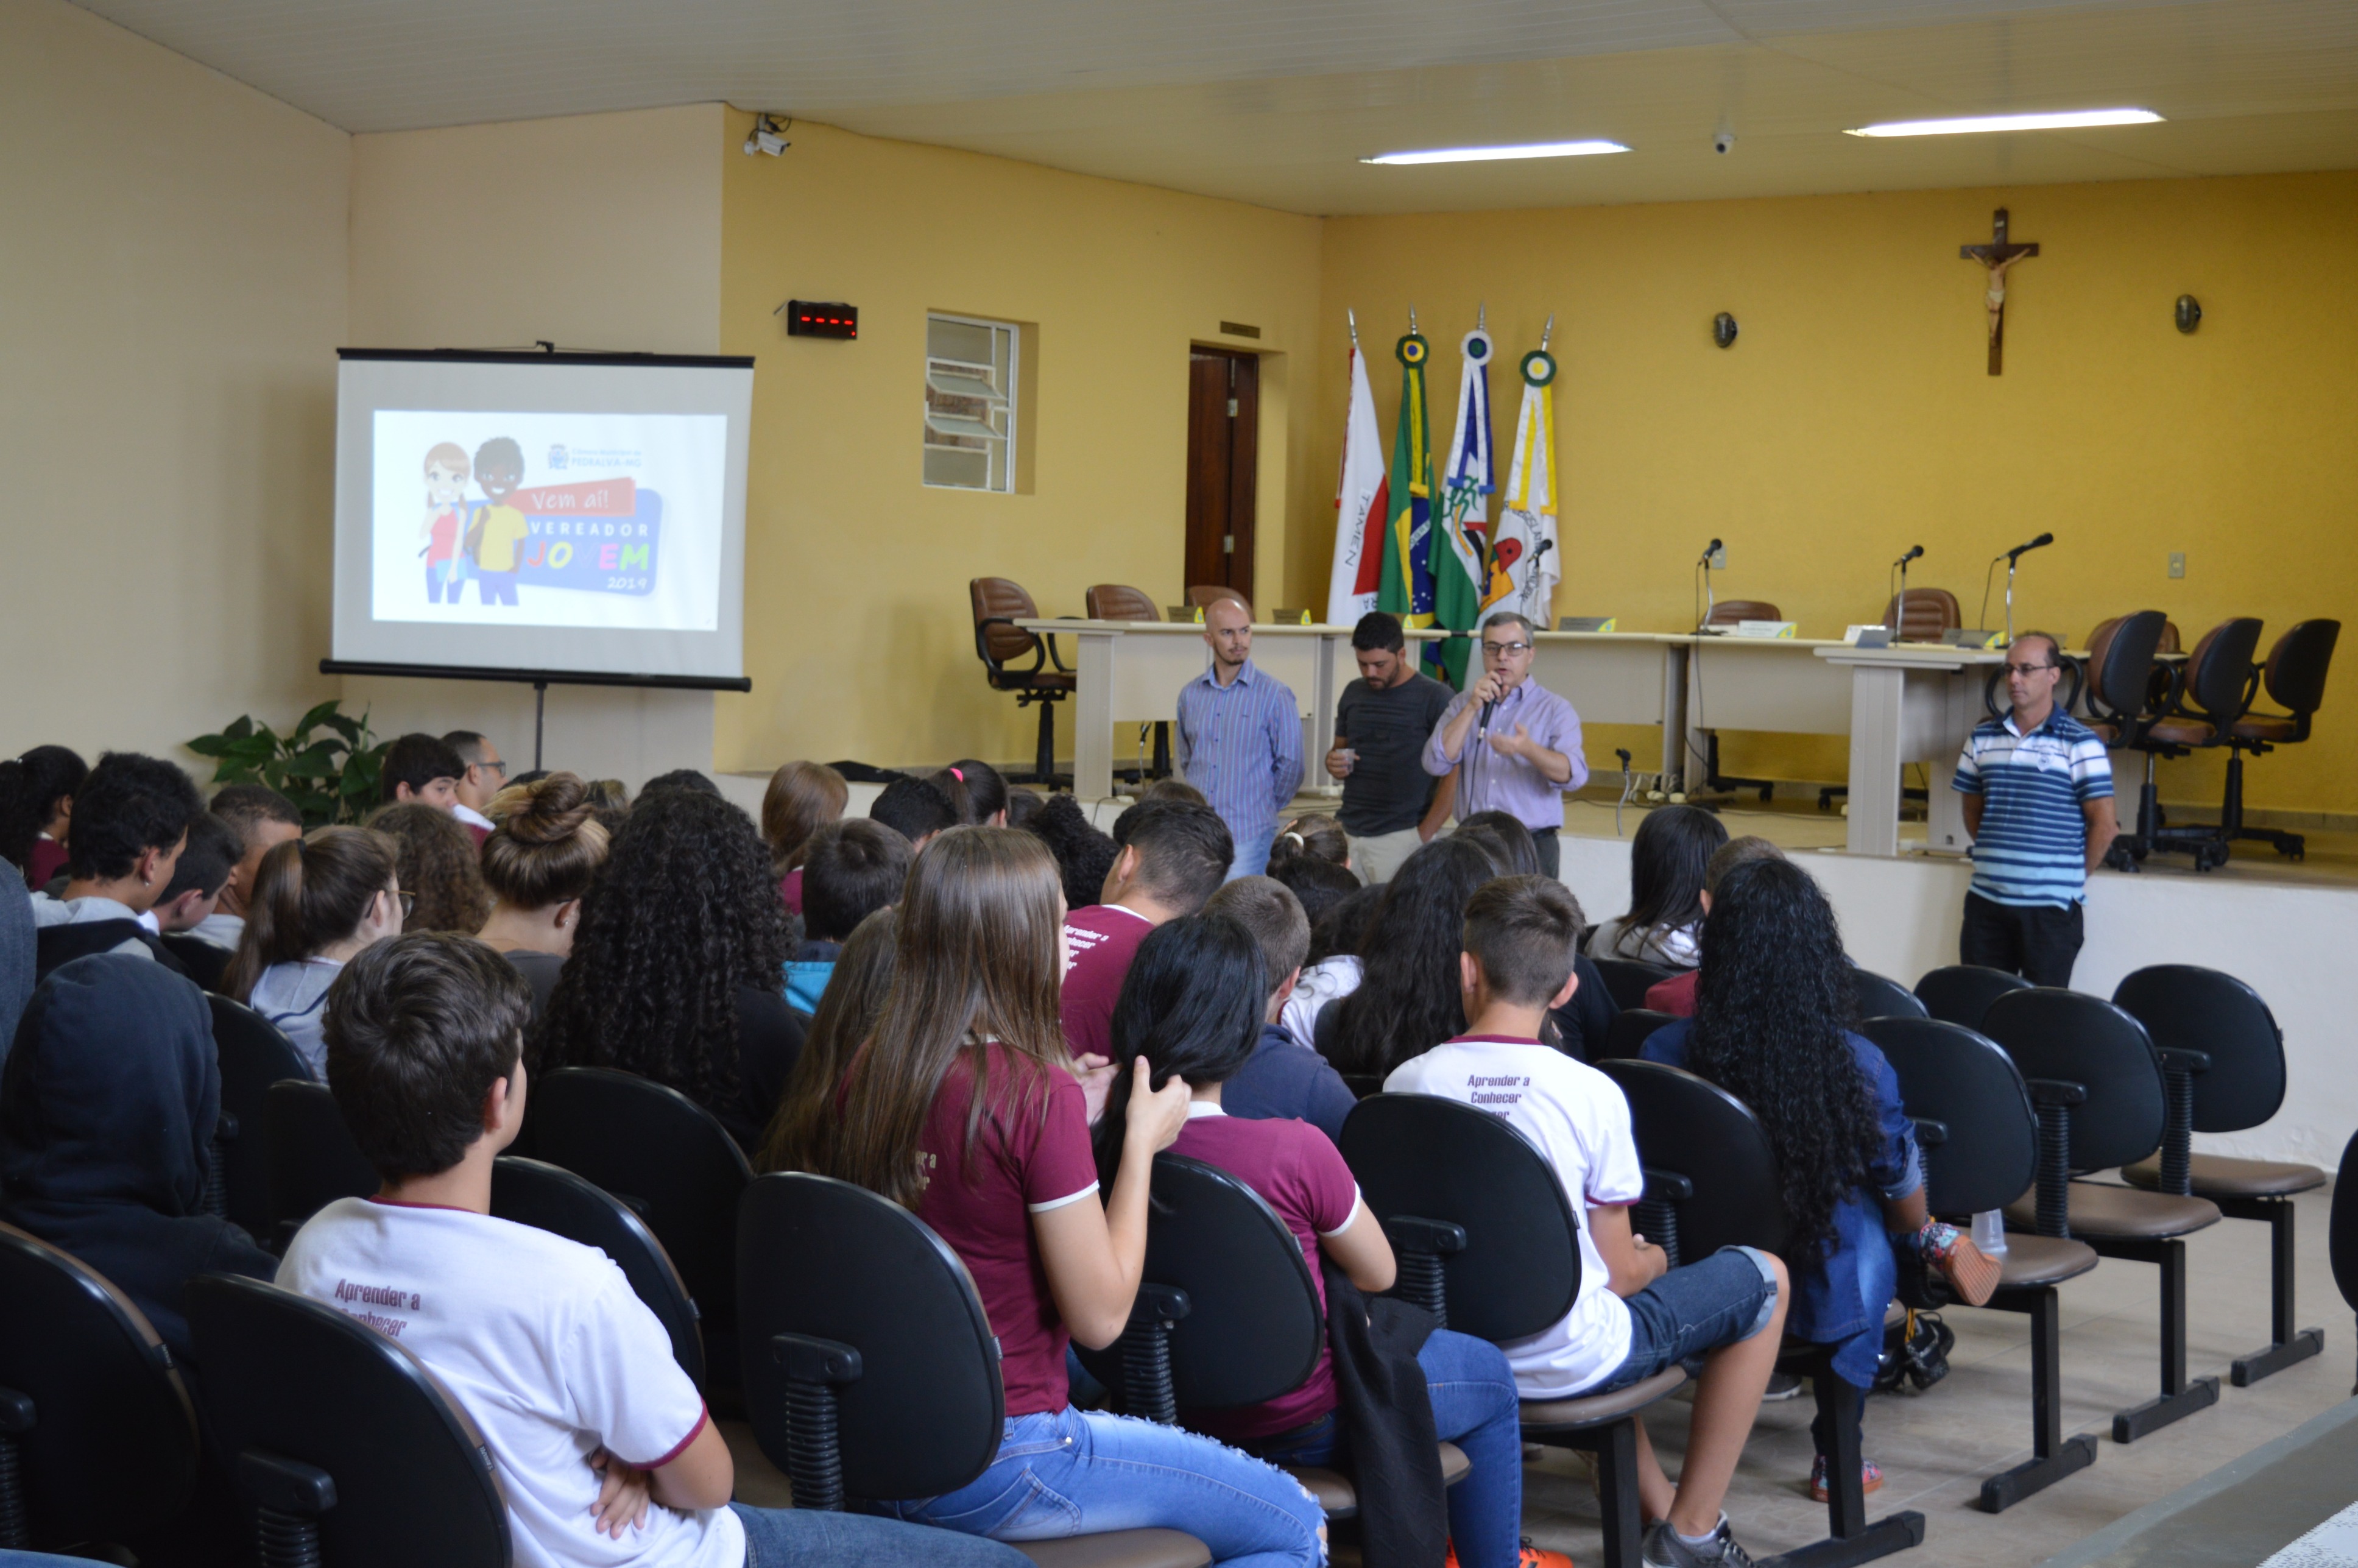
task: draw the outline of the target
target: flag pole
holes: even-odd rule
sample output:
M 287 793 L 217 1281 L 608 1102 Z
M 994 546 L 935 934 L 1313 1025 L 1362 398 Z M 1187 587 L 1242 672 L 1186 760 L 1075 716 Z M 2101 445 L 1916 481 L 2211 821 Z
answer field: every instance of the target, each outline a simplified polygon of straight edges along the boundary
M 1355 311 L 1347 307 L 1347 316 L 1352 345 L 1356 351 L 1359 346 L 1357 330 Z
M 1552 312 L 1543 330 L 1542 338 L 1541 348 L 1543 352 L 1548 350 L 1556 316 Z

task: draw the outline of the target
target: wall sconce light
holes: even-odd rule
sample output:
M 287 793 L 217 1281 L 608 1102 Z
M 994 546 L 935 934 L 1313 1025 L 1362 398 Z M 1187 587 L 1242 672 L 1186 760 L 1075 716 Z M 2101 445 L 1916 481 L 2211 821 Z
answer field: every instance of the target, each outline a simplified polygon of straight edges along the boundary
M 2190 294 L 2181 294 L 2174 304 L 2174 319 L 2177 329 L 2181 334 L 2193 334 L 2201 323 L 2203 313 L 2199 302 Z
M 1724 350 L 1732 346 L 1738 335 L 1738 324 L 1731 313 L 1723 311 L 1716 314 L 1713 321 L 1713 339 L 1716 345 Z

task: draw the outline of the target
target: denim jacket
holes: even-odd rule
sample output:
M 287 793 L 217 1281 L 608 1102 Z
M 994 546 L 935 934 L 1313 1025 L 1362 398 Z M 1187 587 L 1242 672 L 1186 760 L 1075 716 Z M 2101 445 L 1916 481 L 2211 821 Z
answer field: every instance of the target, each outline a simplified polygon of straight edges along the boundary
M 1843 1379 L 1862 1390 L 1871 1384 L 1882 1345 L 1882 1323 L 1896 1289 L 1897 1264 L 1882 1212 L 1882 1202 L 1903 1198 L 1922 1185 L 1921 1162 L 1911 1122 L 1902 1108 L 1896 1075 L 1877 1046 L 1854 1033 L 1844 1036 L 1870 1088 L 1883 1136 L 1882 1149 L 1866 1169 L 1866 1184 L 1855 1188 L 1834 1210 L 1835 1238 L 1813 1267 L 1788 1258 L 1793 1290 L 1785 1327 L 1789 1335 L 1812 1343 L 1840 1346 L 1833 1365 Z M 1643 1044 L 1642 1059 L 1685 1068 L 1693 1020 L 1681 1020 L 1656 1032 Z

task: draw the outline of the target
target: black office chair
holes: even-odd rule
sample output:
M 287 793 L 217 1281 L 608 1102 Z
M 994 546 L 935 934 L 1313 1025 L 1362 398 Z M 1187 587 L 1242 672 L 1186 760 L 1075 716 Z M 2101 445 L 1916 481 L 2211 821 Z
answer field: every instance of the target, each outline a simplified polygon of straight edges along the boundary
M 270 1084 L 283 1079 L 309 1080 L 310 1071 L 283 1033 L 251 1010 L 223 996 L 208 996 L 221 1079 L 221 1111 L 213 1141 L 222 1198 L 220 1212 L 267 1248 L 275 1239 L 263 1111 L 264 1095 Z
M 1708 1256 L 1724 1246 L 1739 1244 L 1782 1255 L 1790 1233 L 1773 1149 L 1756 1117 L 1741 1101 L 1696 1075 L 1655 1062 L 1613 1062 L 1601 1068 L 1625 1092 L 1647 1191 L 1633 1217 L 1637 1228 L 1663 1247 L 1671 1265 Z M 1926 1524 L 1920 1511 L 1904 1510 L 1867 1522 L 1858 1427 L 1851 1418 L 1857 1390 L 1832 1369 L 1831 1348 L 1790 1340 L 1779 1367 L 1810 1378 L 1820 1414 L 1834 1433 L 1833 1452 L 1827 1456 L 1829 1537 L 1774 1560 L 1791 1568 L 1826 1568 L 1864 1563 L 1921 1544 Z
M 705 1380 L 705 1361 L 697 1305 L 662 1245 L 640 1217 L 601 1188 L 561 1167 L 528 1158 L 503 1155 L 493 1162 L 492 1217 L 538 1228 L 600 1249 L 620 1268 L 641 1301 L 655 1314 L 670 1339 L 676 1361 L 701 1390 Z
M 1595 1065 L 1607 1060 L 1638 1058 L 1647 1039 L 1655 1033 L 1678 1020 L 1671 1013 L 1642 1008 L 1624 1009 L 1617 1015 L 1605 1041 L 1591 1053 L 1590 1063 Z
M 1382 1223 L 1399 1260 L 1400 1281 L 1393 1293 L 1426 1308 L 1442 1325 L 1499 1343 L 1527 1337 L 1565 1318 L 1578 1296 L 1582 1276 L 1577 1219 L 1546 1159 L 1513 1126 L 1470 1106 L 1437 1097 L 1386 1094 L 1360 1102 L 1345 1120 L 1340 1146 L 1371 1213 Z M 1595 1454 L 1604 1528 L 1604 1568 L 1637 1568 L 1643 1547 L 1636 1454 L 1637 1416 L 1686 1381 L 1683 1370 L 1674 1368 L 1617 1392 L 1590 1397 L 1522 1402 L 1521 1422 L 1525 1441 Z
M 2008 1228 L 2087 1241 L 2100 1256 L 2155 1263 L 2160 1273 L 2160 1395 L 2114 1415 L 2114 1441 L 2126 1444 L 2217 1402 L 2220 1380 L 2213 1375 L 2189 1379 L 2186 1368 L 2185 1236 L 2218 1222 L 2220 1210 L 2207 1200 L 2069 1179 L 2071 1174 L 2134 1164 L 2157 1152 L 2163 1135 L 2164 1097 L 2161 1069 L 2145 1028 L 2128 1013 L 2102 999 L 2060 989 L 2036 988 L 2002 997 L 1988 1009 L 1983 1032 L 2007 1052 L 2025 1079 L 2039 1118 L 2040 1160 L 2035 1197 L 2015 1199 L 2005 1210 Z
M 2331 1264 L 2336 1283 L 2346 1307 L 2358 1312 L 2358 1180 L 2335 1183 L 2330 1213 L 2329 1243 Z M 2339 1168 L 2358 1171 L 2358 1134 L 2354 1134 L 2345 1145 Z M 2353 1384 L 2353 1396 L 2358 1396 L 2358 1384 Z
M 166 1346 L 142 1313 L 108 1281 L 66 1252 L 14 1227 L 0 1225 L 0 1549 L 27 1551 L 124 1542 L 171 1522 L 188 1506 L 198 1473 L 200 1446 L 193 1405 Z
M 741 1151 L 712 1114 L 674 1089 L 632 1075 L 603 1068 L 564 1068 L 546 1074 L 534 1083 L 527 1120 L 535 1130 L 532 1156 L 585 1177 L 638 1214 L 661 1242 L 686 1284 L 706 1326 L 705 1351 L 709 1383 L 719 1391 L 732 1390 L 740 1384 L 735 1328 L 737 1203 L 753 1175 Z
M 2288 711 L 2278 714 L 2247 712 L 2226 728 L 2230 750 L 2220 830 L 2232 838 L 2266 841 L 2294 860 L 2305 859 L 2305 838 L 2296 833 L 2249 827 L 2243 823 L 2243 754 L 2247 750 L 2256 758 L 2279 745 L 2303 742 L 2309 738 L 2313 715 L 2321 705 L 2326 680 L 2340 628 L 2340 622 L 2323 618 L 2296 623 L 2277 639 L 2261 669 L 2262 683 L 2269 697 Z
M 2125 977 L 2113 1001 L 2144 1025 L 2162 1065 L 2167 1107 L 2163 1141 L 2158 1154 L 2123 1168 L 2124 1179 L 2144 1189 L 2210 1200 L 2227 1217 L 2267 1223 L 2271 1233 L 2272 1339 L 2268 1345 L 2231 1363 L 2231 1381 L 2241 1388 L 2322 1351 L 2321 1329 L 2296 1327 L 2294 1195 L 2324 1185 L 2326 1173 L 2312 1165 L 2191 1153 L 2190 1134 L 2235 1132 L 2265 1124 L 2282 1105 L 2287 1077 L 2281 1033 L 2266 1003 L 2251 987 L 2227 974 L 2193 966 L 2167 965 L 2146 968 Z
M 1903 1107 L 1913 1120 L 1924 1162 L 1927 1202 L 1933 1213 L 1963 1220 L 1973 1214 L 2000 1209 L 2031 1186 L 2038 1170 L 2038 1123 L 2028 1090 L 2011 1059 L 1993 1042 L 1963 1025 L 1933 1020 L 1890 1018 L 1866 1021 L 1860 1031 L 1881 1049 L 1898 1078 Z M 2060 1283 L 2095 1270 L 2098 1255 L 2082 1241 L 2019 1233 L 2008 1238 L 1998 1290 L 1987 1304 L 1993 1309 L 2025 1313 L 2030 1319 L 2033 1457 L 1984 1480 L 1979 1501 L 1985 1511 L 1997 1513 L 2094 1462 L 2098 1444 L 2092 1434 L 2063 1435 L 2060 1347 Z
M 752 1182 L 736 1211 L 740 1295 L 736 1303 L 749 1417 L 763 1452 L 791 1477 L 797 1507 L 839 1510 L 847 1498 L 878 1502 L 939 1496 L 971 1484 L 997 1457 L 1005 1417 L 998 1345 L 964 1263 L 938 1235 L 900 1206 L 850 1184 L 806 1173 L 779 1173 Z M 1071 1568 L 1099 1563 L 1130 1568 L 1200 1568 L 1211 1559 L 1200 1541 L 1176 1531 L 1152 1529 L 1015 1544 L 1036 1562 Z
M 2120 744 L 2147 752 L 2145 777 L 2140 789 L 2136 828 L 2109 852 L 2107 863 L 2136 869 L 2149 853 L 2169 851 L 2191 853 L 2197 871 L 2207 871 L 2229 860 L 2231 838 L 2217 826 L 2164 827 L 2155 784 L 2155 760 L 2159 757 L 2180 758 L 2229 744 L 2233 726 L 2246 716 L 2260 678 L 2254 658 L 2262 621 L 2246 617 L 2225 621 L 2204 634 L 2175 676 L 2158 715 L 2145 721 Z
M 1604 979 L 1607 990 L 1617 1006 L 1624 1010 L 1644 1008 L 1646 992 L 1653 986 L 1676 976 L 1682 971 L 1672 968 L 1649 962 L 1614 957 L 1592 957 L 1591 961 Z
M 1858 1018 L 1864 1019 L 1888 1018 L 1924 1018 L 1930 1015 L 1926 1004 L 1915 994 L 1895 981 L 1854 964 L 1851 972 Z
M 1076 692 L 1077 675 L 1062 665 L 1054 637 L 1025 631 L 1015 622 L 1041 618 L 1030 593 L 1011 579 L 986 577 L 970 579 L 969 589 L 977 655 L 985 664 L 987 684 L 994 690 L 1015 692 L 1019 707 L 1037 705 L 1039 717 L 1034 771 L 1029 781 L 1052 789 L 1060 782 L 1055 772 L 1054 705 Z M 1029 667 L 1014 668 L 1010 665 L 1027 655 L 1033 660 Z
M 1929 1017 L 1978 1032 L 1990 1003 L 2010 991 L 2031 989 L 2031 982 L 2021 976 L 1990 968 L 1960 964 L 1933 968 L 1920 978 L 1913 991 Z
M 1148 1247 L 1140 1292 L 1124 1337 L 1105 1351 L 1079 1351 L 1083 1365 L 1108 1388 L 1120 1390 L 1127 1413 L 1174 1425 L 1184 1409 L 1225 1409 L 1260 1403 L 1298 1388 L 1315 1369 L 1326 1336 L 1318 1297 L 1298 1239 L 1260 1195 L 1233 1174 L 1207 1163 L 1164 1152 L 1154 1161 Z M 1282 1465 L 1317 1498 L 1331 1522 L 1356 1519 L 1360 1507 L 1354 1479 L 1333 1467 Z M 1443 1487 L 1465 1477 L 1470 1463 L 1454 1444 L 1443 1443 L 1433 1475 Z
M 396 1342 L 331 1306 L 254 1280 L 210 1273 L 189 1284 L 189 1315 L 204 1368 L 209 1427 L 249 1505 L 256 1509 L 260 1568 L 505 1568 L 511 1560 L 510 1527 L 491 1460 L 479 1433 L 418 1360 Z
M 328 1086 L 307 1078 L 273 1083 L 265 1093 L 262 1122 L 267 1156 L 274 1250 L 282 1252 L 304 1222 L 323 1206 L 343 1197 L 365 1197 L 381 1190 L 382 1180 L 360 1152 Z

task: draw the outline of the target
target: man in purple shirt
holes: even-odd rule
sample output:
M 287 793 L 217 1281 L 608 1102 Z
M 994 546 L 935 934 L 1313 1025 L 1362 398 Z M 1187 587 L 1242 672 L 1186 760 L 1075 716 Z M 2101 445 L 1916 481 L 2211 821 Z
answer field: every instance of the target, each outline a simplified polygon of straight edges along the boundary
M 1457 772 L 1455 815 L 1459 821 L 1484 811 L 1502 809 L 1524 824 L 1534 836 L 1544 871 L 1552 878 L 1560 870 L 1558 833 L 1563 822 L 1563 794 L 1582 788 L 1587 779 L 1580 720 L 1570 702 L 1529 678 L 1535 654 L 1531 622 L 1515 612 L 1500 611 L 1484 622 L 1480 636 L 1484 675 L 1473 687 L 1452 701 L 1424 749 L 1423 767 L 1435 777 Z
M 1252 633 L 1249 611 L 1236 600 L 1223 599 L 1206 608 L 1204 637 L 1211 651 L 1211 665 L 1178 695 L 1175 758 L 1180 776 L 1198 789 L 1231 831 L 1235 856 L 1228 877 L 1256 875 L 1264 871 L 1278 819 L 1301 784 L 1304 770 L 1301 714 L 1294 695 L 1284 683 L 1257 670 L 1250 661 Z

